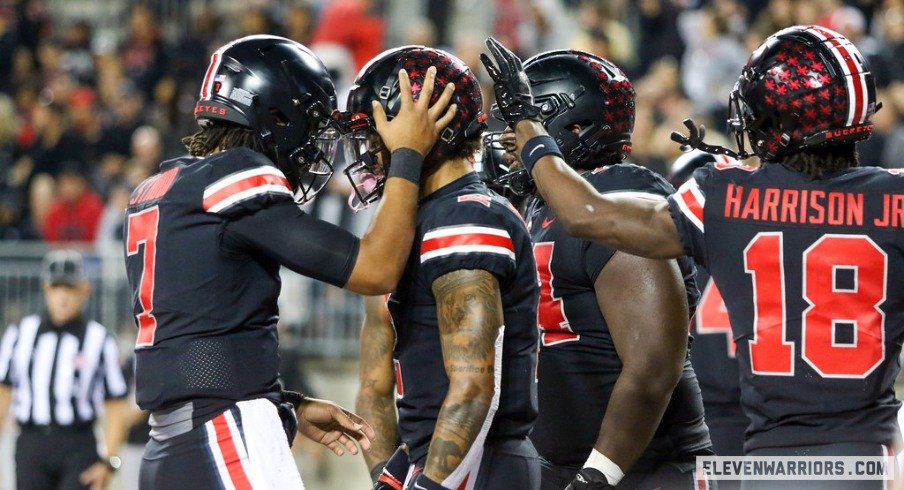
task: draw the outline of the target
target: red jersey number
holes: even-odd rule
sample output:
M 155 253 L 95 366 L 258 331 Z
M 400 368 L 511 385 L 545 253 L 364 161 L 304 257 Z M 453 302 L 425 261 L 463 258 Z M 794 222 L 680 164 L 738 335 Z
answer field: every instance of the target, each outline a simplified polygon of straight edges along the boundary
M 710 334 L 720 334 L 725 336 L 727 347 L 727 355 L 733 359 L 736 355 L 736 344 L 734 340 L 728 314 L 722 297 L 713 280 L 710 279 L 703 291 L 696 313 L 695 324 L 696 322 L 696 333 L 701 335 Z
M 803 253 L 802 262 L 803 298 L 809 305 L 802 314 L 801 357 L 824 378 L 865 378 L 884 360 L 885 316 L 879 306 L 885 301 L 887 284 L 887 256 L 869 237 L 861 235 L 824 235 Z M 759 233 L 744 250 L 745 268 L 753 278 L 755 315 L 754 338 L 749 344 L 753 373 L 765 375 L 794 375 L 794 343 L 786 340 L 785 284 L 782 236 L 780 232 Z M 840 328 L 851 329 L 852 341 L 836 340 Z M 839 285 L 840 271 L 848 272 L 851 284 Z
M 573 332 L 565 314 L 562 299 L 556 297 L 552 284 L 553 276 L 551 269 L 555 242 L 542 242 L 534 245 L 533 249 L 540 283 L 540 294 L 538 312 L 538 325 L 541 335 L 541 342 L 543 346 L 549 346 L 579 340 L 580 336 Z
M 138 298 L 142 311 L 136 315 L 139 330 L 136 342 L 136 348 L 148 347 L 153 345 L 157 326 L 157 321 L 153 314 L 153 300 L 156 252 L 156 240 L 158 231 L 159 213 L 159 206 L 154 206 L 139 212 L 130 214 L 127 221 L 127 234 L 126 243 L 128 256 L 136 255 L 143 248 L 142 270 L 139 282 Z

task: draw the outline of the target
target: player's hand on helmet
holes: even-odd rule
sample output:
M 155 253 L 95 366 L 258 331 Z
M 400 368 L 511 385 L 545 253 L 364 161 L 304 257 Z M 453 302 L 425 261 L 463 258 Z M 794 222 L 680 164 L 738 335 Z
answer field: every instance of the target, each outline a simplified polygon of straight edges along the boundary
M 480 55 L 483 64 L 494 83 L 494 90 L 498 107 L 503 119 L 513 128 L 522 120 L 540 121 L 540 109 L 534 105 L 529 81 L 524 71 L 521 60 L 511 51 L 491 37 L 485 42 L 495 61 L 485 54 Z
M 410 148 L 424 155 L 428 154 L 445 128 L 453 119 L 457 108 L 455 104 L 450 104 L 454 91 L 454 86 L 451 82 L 445 86 L 439 99 L 431 106 L 430 101 L 435 87 L 436 67 L 430 67 L 427 71 L 417 101 L 414 98 L 410 80 L 405 70 L 399 71 L 399 78 L 401 106 L 397 115 L 390 121 L 387 117 L 384 109 L 378 101 L 373 101 L 373 117 L 377 132 L 380 136 L 385 147 L 391 152 L 399 148 Z
M 372 479 L 375 483 L 371 490 L 403 490 L 404 483 L 410 464 L 406 445 L 402 444 L 385 463 L 379 464 L 372 471 Z
M 376 435 L 374 429 L 362 418 L 330 401 L 311 398 L 305 398 L 301 403 L 296 412 L 298 420 L 298 432 L 312 440 L 326 446 L 336 454 L 342 456 L 346 451 L 357 455 L 359 451 L 355 443 L 356 440 L 363 449 L 369 449 L 372 441 Z
M 604 474 L 595 468 L 582 468 L 565 490 L 604 490 L 615 489 L 616 487 L 610 484 Z

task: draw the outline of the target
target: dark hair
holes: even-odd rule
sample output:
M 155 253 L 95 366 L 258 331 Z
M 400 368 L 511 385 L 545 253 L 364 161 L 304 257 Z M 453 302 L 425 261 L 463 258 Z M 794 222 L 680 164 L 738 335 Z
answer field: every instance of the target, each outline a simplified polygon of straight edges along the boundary
M 835 172 L 854 167 L 859 166 L 859 155 L 853 142 L 847 144 L 817 147 L 805 149 L 791 154 L 784 158 L 783 162 L 797 171 L 815 178 L 822 178 Z
M 264 154 L 268 154 L 260 141 L 250 128 L 219 122 L 208 124 L 199 131 L 181 140 L 191 156 L 202 157 L 218 150 L 224 150 L 239 147 L 245 147 Z
M 481 149 L 482 141 L 480 135 L 475 135 L 467 138 L 460 143 L 446 155 L 437 155 L 433 152 L 429 153 L 425 159 L 424 166 L 427 172 L 431 172 L 439 167 L 443 163 L 448 160 L 460 159 L 464 159 L 472 156 Z

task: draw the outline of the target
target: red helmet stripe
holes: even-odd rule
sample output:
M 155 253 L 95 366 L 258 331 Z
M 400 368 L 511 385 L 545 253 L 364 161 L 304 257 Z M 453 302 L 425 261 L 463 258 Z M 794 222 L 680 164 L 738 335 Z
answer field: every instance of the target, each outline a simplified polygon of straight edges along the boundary
M 212 84 L 214 78 L 214 74 L 219 66 L 220 50 L 217 50 L 211 57 L 211 61 L 204 78 L 201 89 L 200 97 L 204 100 L 210 99 Z
M 805 31 L 814 35 L 826 44 L 839 63 L 846 76 L 846 82 L 848 86 L 849 107 L 846 125 L 862 124 L 865 120 L 867 109 L 865 101 L 867 93 L 866 82 L 863 69 L 859 62 L 838 39 L 840 35 L 830 30 L 817 26 L 812 26 Z

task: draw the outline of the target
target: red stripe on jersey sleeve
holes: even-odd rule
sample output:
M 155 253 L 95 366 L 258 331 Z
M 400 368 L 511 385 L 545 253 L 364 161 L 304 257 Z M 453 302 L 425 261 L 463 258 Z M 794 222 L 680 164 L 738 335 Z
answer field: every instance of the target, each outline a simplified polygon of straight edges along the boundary
M 510 237 L 489 234 L 477 233 L 467 233 L 465 234 L 453 235 L 425 240 L 421 245 L 420 251 L 421 255 L 431 252 L 451 247 L 472 245 L 473 246 L 492 246 L 504 248 L 514 253 L 514 245 Z
M 205 211 L 208 211 L 215 206 L 225 200 L 237 194 L 257 187 L 261 187 L 260 193 L 265 193 L 268 191 L 263 186 L 274 185 L 284 187 L 291 195 L 291 189 L 288 180 L 284 177 L 271 174 L 261 174 L 247 177 L 227 186 L 204 199 L 203 206 Z
M 702 223 L 703 221 L 703 207 L 690 188 L 687 188 L 679 194 L 679 196 L 694 216 Z

